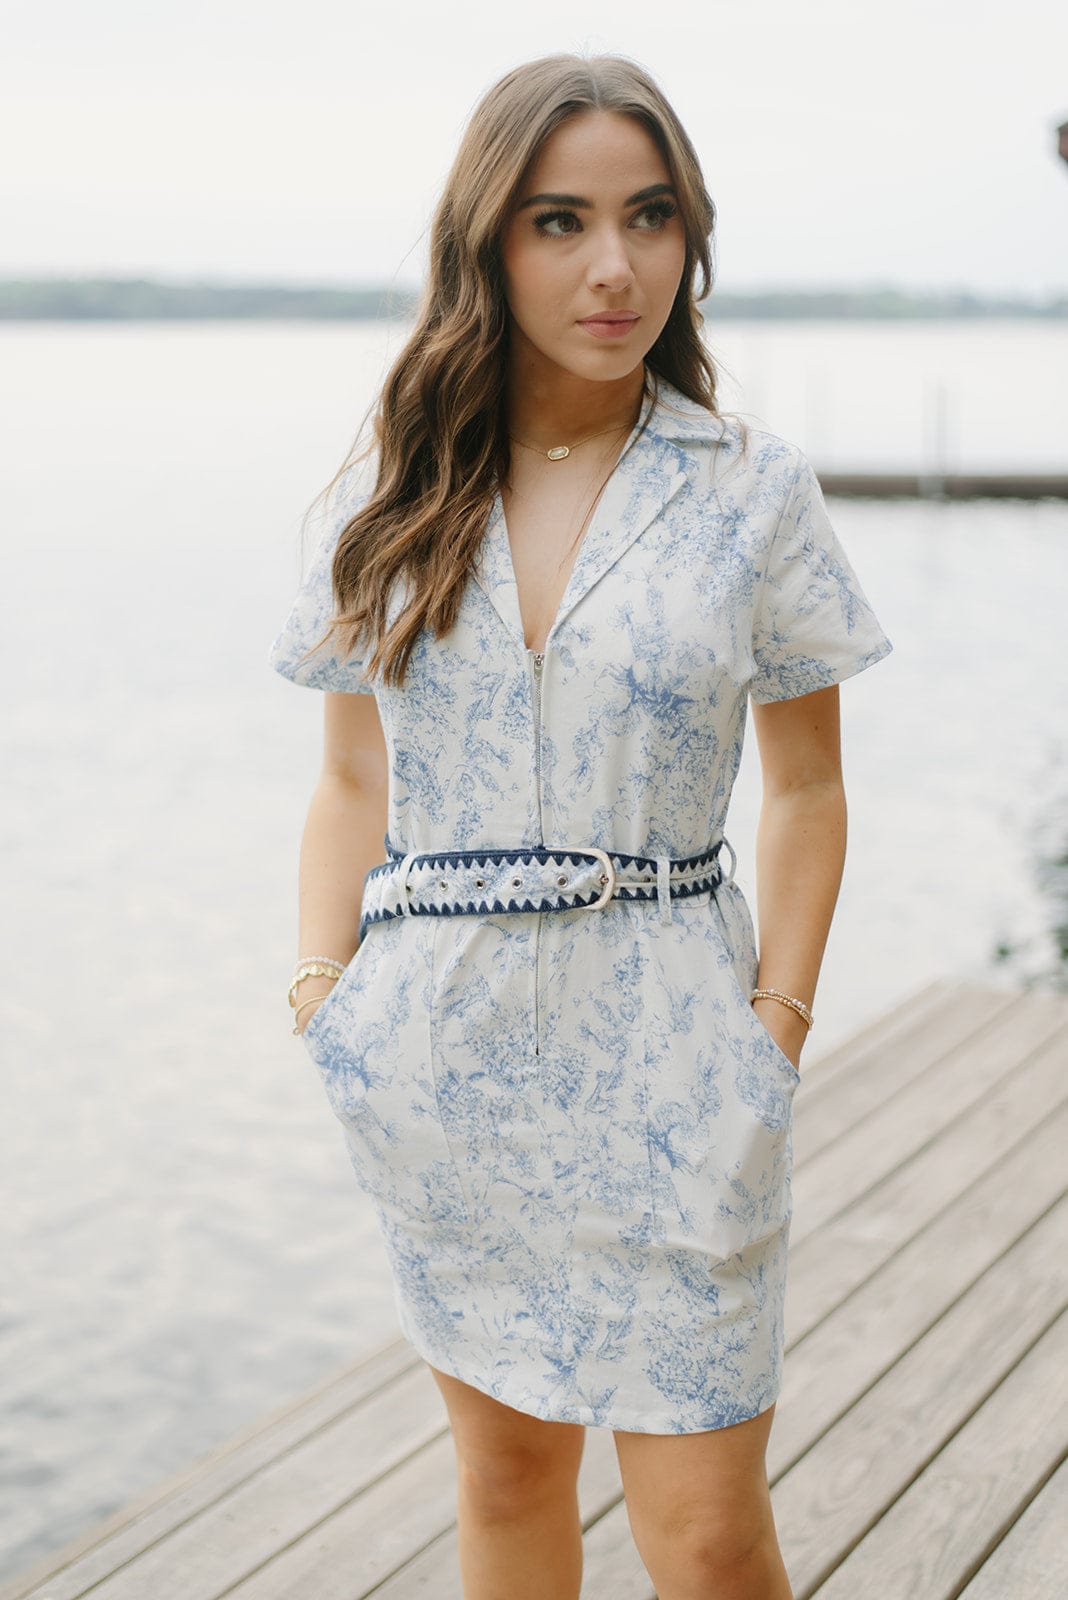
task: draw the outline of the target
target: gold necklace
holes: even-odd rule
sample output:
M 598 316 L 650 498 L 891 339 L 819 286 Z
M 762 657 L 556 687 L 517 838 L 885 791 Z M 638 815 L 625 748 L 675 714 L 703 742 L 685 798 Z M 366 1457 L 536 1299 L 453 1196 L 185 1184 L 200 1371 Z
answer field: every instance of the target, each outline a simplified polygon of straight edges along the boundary
M 541 454 L 551 461 L 563 460 L 568 457 L 572 450 L 576 449 L 585 443 L 609 433 L 619 431 L 628 424 L 618 424 L 588 436 L 571 445 L 559 445 L 546 450 L 541 447 L 528 443 L 512 435 L 508 435 L 512 440 L 523 447 Z M 634 424 L 628 425 L 631 429 Z

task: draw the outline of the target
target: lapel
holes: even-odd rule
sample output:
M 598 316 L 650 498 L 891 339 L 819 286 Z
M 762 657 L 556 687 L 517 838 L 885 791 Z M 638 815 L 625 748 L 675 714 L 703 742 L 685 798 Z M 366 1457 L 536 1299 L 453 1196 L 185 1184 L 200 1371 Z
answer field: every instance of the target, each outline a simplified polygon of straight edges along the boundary
M 724 422 L 661 379 L 658 399 L 648 401 L 598 501 L 582 542 L 546 643 L 550 643 L 563 621 L 696 473 L 695 454 L 683 447 L 689 442 L 721 443 L 726 433 Z M 500 493 L 495 496 L 474 576 L 521 650 L 526 649 L 514 569 Z M 648 426 L 639 433 L 643 419 L 648 418 Z

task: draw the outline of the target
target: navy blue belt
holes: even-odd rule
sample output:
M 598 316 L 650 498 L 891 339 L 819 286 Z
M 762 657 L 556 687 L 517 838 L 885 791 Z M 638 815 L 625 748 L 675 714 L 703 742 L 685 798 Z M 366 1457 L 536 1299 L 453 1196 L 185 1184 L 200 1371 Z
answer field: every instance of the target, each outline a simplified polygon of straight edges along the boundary
M 398 916 L 427 915 L 495 915 L 510 912 L 547 912 L 602 909 L 613 900 L 659 900 L 662 919 L 671 920 L 670 901 L 700 893 L 733 879 L 736 857 L 725 837 L 695 856 L 679 857 L 635 855 L 588 846 L 536 846 L 402 853 L 386 838 L 388 860 L 373 867 L 365 877 L 359 934 L 361 940 L 370 924 Z M 726 880 L 718 857 L 724 844 L 731 855 L 730 875 Z

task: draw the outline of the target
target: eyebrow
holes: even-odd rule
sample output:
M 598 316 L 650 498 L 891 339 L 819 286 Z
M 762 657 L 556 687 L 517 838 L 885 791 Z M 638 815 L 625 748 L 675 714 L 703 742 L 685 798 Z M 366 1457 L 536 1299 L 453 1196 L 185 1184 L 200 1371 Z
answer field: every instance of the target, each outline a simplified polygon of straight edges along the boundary
M 580 196 L 558 193 L 542 193 L 524 200 L 516 210 L 522 210 L 537 204 L 546 203 L 575 208 L 593 209 L 593 202 Z M 628 197 L 624 202 L 624 206 L 630 206 L 652 198 L 661 194 L 676 194 L 674 187 L 666 183 L 658 183 L 647 187 Z

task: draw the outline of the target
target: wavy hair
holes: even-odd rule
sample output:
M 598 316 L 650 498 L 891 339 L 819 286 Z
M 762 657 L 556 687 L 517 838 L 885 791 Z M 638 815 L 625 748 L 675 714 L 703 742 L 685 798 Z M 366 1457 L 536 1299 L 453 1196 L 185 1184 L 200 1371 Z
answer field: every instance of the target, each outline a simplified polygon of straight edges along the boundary
M 694 148 L 670 104 L 644 69 L 624 56 L 555 54 L 520 65 L 491 86 L 471 114 L 432 219 L 428 273 L 410 335 L 393 363 L 348 455 L 324 494 L 355 464 L 378 450 L 375 487 L 340 530 L 332 564 L 335 611 L 324 639 L 337 630 L 340 652 L 349 655 L 365 637 L 374 641 L 364 669 L 400 685 L 418 636 L 426 626 L 439 638 L 453 626 L 499 485 L 508 479 L 510 452 L 504 402 L 509 327 L 500 244 L 524 178 L 548 137 L 568 118 L 591 109 L 633 116 L 652 136 L 672 177 L 685 236 L 685 262 L 675 300 L 660 336 L 645 357 L 645 395 L 654 398 L 661 377 L 716 416 L 716 367 L 701 337 L 700 304 L 713 285 L 712 240 L 716 215 Z M 407 602 L 387 628 L 389 595 L 398 580 L 407 583 Z M 361 449 L 358 443 L 372 414 L 374 438 Z

